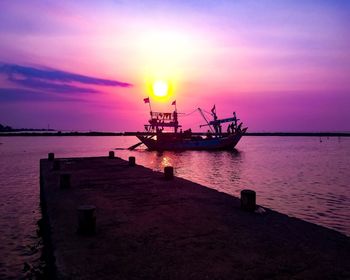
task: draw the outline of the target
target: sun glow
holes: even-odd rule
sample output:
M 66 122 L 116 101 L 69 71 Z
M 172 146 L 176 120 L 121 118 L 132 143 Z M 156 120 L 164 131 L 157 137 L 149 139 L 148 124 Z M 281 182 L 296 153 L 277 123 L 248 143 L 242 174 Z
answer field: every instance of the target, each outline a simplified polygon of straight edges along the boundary
M 146 82 L 146 90 L 147 94 L 151 96 L 153 100 L 159 103 L 168 103 L 174 98 L 173 93 L 174 95 L 174 88 L 173 81 L 165 78 L 163 77 L 156 77 L 152 79 L 148 79 Z
M 174 98 L 174 93 L 178 94 L 182 91 L 179 87 L 188 76 L 190 67 L 198 58 L 198 51 L 203 46 L 198 44 L 197 35 L 193 34 L 189 35 L 177 27 L 163 28 L 159 26 L 149 26 L 146 32 L 139 33 L 139 30 L 145 30 L 144 26 L 135 31 L 132 47 L 134 55 L 132 59 L 137 59 L 140 68 L 138 69 L 140 77 L 144 80 L 146 88 L 147 94 L 151 95 L 157 102 L 166 103 Z
M 168 93 L 168 83 L 162 80 L 158 80 L 154 82 L 152 87 L 154 95 L 158 97 L 165 97 Z

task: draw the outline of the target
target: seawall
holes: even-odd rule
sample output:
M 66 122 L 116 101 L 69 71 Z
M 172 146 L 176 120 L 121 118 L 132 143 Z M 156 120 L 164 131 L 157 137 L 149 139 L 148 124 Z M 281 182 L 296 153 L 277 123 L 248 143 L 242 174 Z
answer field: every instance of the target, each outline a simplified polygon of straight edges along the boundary
M 40 163 L 41 197 L 45 219 L 50 228 L 51 249 L 55 260 L 56 274 L 57 279 L 350 279 L 349 261 L 350 257 L 350 238 L 335 231 L 319 226 L 266 209 L 260 213 L 241 211 L 239 199 L 175 176 L 173 180 L 165 180 L 163 173 L 156 172 L 141 166 L 129 166 L 128 162 L 119 158 L 97 157 L 92 158 L 42 159 Z M 78 213 L 77 208 L 82 205 L 94 205 L 96 209 L 96 233 L 88 235 L 78 233 Z M 60 180 L 62 174 L 69 174 L 69 184 L 62 188 Z

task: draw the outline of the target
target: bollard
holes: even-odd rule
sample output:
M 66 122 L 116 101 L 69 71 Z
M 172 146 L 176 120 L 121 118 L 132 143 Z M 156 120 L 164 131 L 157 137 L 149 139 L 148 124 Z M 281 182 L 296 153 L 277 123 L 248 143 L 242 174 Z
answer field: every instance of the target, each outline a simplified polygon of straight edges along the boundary
M 48 153 L 48 160 L 53 161 L 55 156 L 54 157 L 54 153 Z
M 111 159 L 115 157 L 114 151 L 109 151 L 109 159 Z
M 253 212 L 256 208 L 256 193 L 255 191 L 246 189 L 241 191 L 241 208 L 244 210 Z
M 136 158 L 132 156 L 130 156 L 129 159 L 129 166 L 135 166 L 136 164 Z
M 166 166 L 164 169 L 164 175 L 166 180 L 172 180 L 174 176 L 174 168 L 171 166 Z
M 60 188 L 63 189 L 67 189 L 71 187 L 70 178 L 70 174 L 61 174 L 60 177 Z
M 78 233 L 84 235 L 91 235 L 95 233 L 96 229 L 96 216 L 95 212 L 96 208 L 94 205 L 81 205 L 77 207 L 78 215 Z
M 60 162 L 58 160 L 54 160 L 53 165 L 53 170 L 60 170 Z

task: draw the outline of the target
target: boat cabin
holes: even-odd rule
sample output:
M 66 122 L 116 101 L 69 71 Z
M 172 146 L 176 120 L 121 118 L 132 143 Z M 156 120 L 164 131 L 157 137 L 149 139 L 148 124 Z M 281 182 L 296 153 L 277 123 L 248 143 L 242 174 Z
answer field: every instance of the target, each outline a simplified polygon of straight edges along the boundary
M 179 125 L 178 118 L 178 114 L 176 110 L 172 113 L 166 112 L 152 112 L 151 110 L 150 115 L 151 117 L 149 121 L 149 124 L 145 125 L 145 127 L 146 131 L 151 132 L 161 132 L 166 128 L 173 128 L 175 133 L 177 133 L 178 129 L 182 125 Z

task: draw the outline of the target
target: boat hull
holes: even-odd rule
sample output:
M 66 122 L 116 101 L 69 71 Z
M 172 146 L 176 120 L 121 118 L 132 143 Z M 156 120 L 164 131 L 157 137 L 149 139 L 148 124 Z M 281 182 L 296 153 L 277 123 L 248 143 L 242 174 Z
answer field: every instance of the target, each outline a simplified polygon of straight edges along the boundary
M 232 150 L 237 144 L 246 131 L 246 128 L 240 132 L 235 134 L 222 137 L 216 137 L 209 139 L 208 138 L 202 139 L 176 139 L 170 140 L 168 139 L 164 141 L 150 138 L 145 136 L 137 136 L 142 143 L 150 150 L 164 151 L 165 150 L 174 150 L 178 151 L 187 150 Z

